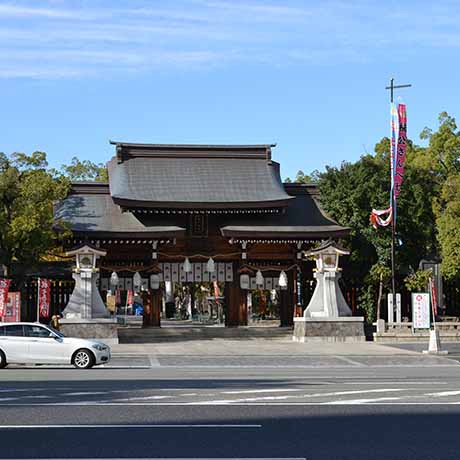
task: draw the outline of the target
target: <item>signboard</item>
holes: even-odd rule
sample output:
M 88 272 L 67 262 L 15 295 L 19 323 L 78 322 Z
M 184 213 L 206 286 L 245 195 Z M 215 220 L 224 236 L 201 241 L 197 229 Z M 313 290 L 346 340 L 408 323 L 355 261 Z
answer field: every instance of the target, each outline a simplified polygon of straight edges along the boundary
M 11 282 L 11 280 L 7 279 L 0 279 L 0 317 L 3 317 L 5 313 L 7 301 L 8 301 L 8 292 Z
M 39 316 L 45 318 L 49 316 L 50 304 L 50 295 L 51 281 L 47 279 L 41 279 L 41 277 L 38 281 L 39 285 Z
M 3 322 L 19 322 L 21 314 L 21 297 L 20 292 L 8 292 L 8 300 L 6 304 L 5 313 L 3 316 Z
M 430 297 L 429 293 L 412 293 L 412 297 L 413 329 L 430 329 Z

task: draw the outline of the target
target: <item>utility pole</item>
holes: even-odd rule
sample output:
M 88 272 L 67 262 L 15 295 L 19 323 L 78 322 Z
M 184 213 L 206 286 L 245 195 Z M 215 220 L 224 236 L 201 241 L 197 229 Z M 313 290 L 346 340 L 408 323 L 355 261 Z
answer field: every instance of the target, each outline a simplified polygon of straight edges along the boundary
M 392 234 L 391 245 L 391 259 L 392 281 L 392 295 L 393 311 L 396 306 L 396 292 L 395 269 L 395 249 L 396 227 L 396 203 L 394 191 L 392 188 L 391 197 L 392 220 L 391 223 Z M 390 90 L 390 103 L 393 104 L 394 100 L 394 90 L 396 89 L 407 88 L 412 86 L 411 84 L 397 85 L 394 84 L 394 78 L 390 78 L 390 86 L 385 87 L 386 90 Z M 394 163 L 393 164 L 391 170 L 394 176 Z M 394 156 L 391 160 L 394 162 L 396 160 Z M 396 151 L 393 151 L 393 154 L 396 154 Z M 391 180 L 392 182 L 394 178 L 392 176 Z

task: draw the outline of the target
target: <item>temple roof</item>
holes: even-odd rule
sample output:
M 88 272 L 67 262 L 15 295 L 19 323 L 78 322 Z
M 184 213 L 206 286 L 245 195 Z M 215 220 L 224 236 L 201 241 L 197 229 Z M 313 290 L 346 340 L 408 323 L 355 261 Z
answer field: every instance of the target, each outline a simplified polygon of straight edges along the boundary
M 55 211 L 55 221 L 65 221 L 74 233 L 90 233 L 94 235 L 118 237 L 129 235 L 133 237 L 173 237 L 183 235 L 186 229 L 175 226 L 146 226 L 142 223 L 131 213 L 123 213 L 120 208 L 113 201 L 109 193 L 108 183 L 73 183 L 71 194 L 57 205 Z M 59 223 L 55 226 L 59 229 Z
M 188 145 L 136 144 L 117 142 L 112 142 L 116 147 L 116 155 L 108 164 L 111 195 L 115 203 L 127 208 L 202 209 L 252 209 L 285 207 L 292 198 L 285 192 L 280 177 L 279 164 L 271 160 L 271 148 L 275 145 Z
M 289 202 L 284 212 L 280 214 L 271 214 L 254 218 L 248 215 L 244 225 L 228 225 L 221 228 L 222 236 L 240 239 L 249 238 L 316 238 L 343 237 L 349 233 L 349 229 L 341 226 L 325 215 L 320 206 L 317 196 L 317 190 L 315 185 L 299 184 L 284 184 L 286 192 L 295 198 Z

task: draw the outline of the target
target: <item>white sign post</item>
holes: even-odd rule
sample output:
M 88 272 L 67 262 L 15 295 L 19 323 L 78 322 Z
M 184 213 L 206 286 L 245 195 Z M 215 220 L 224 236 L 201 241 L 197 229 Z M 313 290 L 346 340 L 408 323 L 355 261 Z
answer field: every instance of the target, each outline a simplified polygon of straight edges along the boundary
M 430 298 L 429 293 L 412 293 L 412 314 L 413 330 L 422 329 L 430 329 Z
M 394 323 L 395 321 L 395 312 L 396 314 L 396 323 L 400 323 L 401 321 L 401 295 L 400 293 L 396 293 L 396 309 L 394 309 L 393 304 L 393 297 L 392 293 L 389 293 L 387 297 L 388 313 L 388 323 Z

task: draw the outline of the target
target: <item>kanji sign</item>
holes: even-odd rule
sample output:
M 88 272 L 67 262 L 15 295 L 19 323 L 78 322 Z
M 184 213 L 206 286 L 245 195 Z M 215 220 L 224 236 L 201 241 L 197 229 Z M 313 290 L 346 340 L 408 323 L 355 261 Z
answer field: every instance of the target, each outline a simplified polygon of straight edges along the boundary
M 6 307 L 8 299 L 8 293 L 11 282 L 11 280 L 10 279 L 6 279 L 2 278 L 4 279 L 0 279 L 0 317 L 2 317 L 5 315 Z
M 412 302 L 413 324 L 413 329 L 430 329 L 430 293 L 412 293 Z
M 8 299 L 2 321 L 5 322 L 19 322 L 21 318 L 21 296 L 20 292 L 8 292 Z
M 50 280 L 46 279 L 39 279 L 39 313 L 40 317 L 49 317 L 50 299 L 50 290 L 51 284 Z

